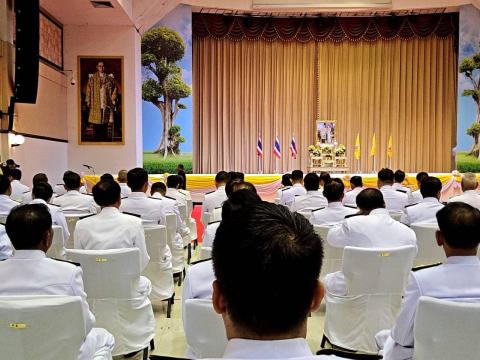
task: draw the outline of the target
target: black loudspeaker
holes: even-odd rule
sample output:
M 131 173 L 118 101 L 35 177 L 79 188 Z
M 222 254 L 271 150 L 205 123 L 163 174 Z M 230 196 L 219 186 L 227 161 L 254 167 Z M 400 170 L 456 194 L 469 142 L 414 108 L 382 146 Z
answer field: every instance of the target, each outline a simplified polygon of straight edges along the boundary
M 35 104 L 37 96 L 39 64 L 39 0 L 15 0 L 16 25 L 15 54 L 15 103 L 28 103 Z

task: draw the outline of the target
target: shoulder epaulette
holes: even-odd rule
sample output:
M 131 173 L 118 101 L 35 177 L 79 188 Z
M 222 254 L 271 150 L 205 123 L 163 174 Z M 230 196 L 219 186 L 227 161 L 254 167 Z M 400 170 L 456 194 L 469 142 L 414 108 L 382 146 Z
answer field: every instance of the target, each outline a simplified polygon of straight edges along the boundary
M 26 190 L 28 191 L 25 191 L 21 194 L 26 194 L 30 192 L 30 190 Z
M 344 219 L 347 219 L 353 217 L 363 215 L 359 213 L 354 213 L 356 214 L 350 214 L 345 216 Z
M 211 258 L 205 258 L 207 259 L 198 260 L 190 263 L 191 266 L 194 265 L 205 262 L 210 261 L 213 259 Z
M 63 196 L 65 194 L 63 194 L 55 196 L 55 198 L 57 198 Z
M 214 210 L 221 209 L 222 209 L 222 206 L 217 206 L 219 207 L 215 207 Z
M 406 208 L 417 205 L 420 203 L 416 203 L 414 204 L 410 204 L 405 206 L 405 208 Z
M 398 189 L 395 191 L 400 192 L 405 194 L 408 192 L 405 190 Z
M 21 204 L 21 202 L 13 199 L 10 199 L 19 204 Z
M 140 218 L 141 218 L 141 215 L 133 213 L 127 212 L 121 212 L 124 214 L 137 217 Z
M 97 214 L 90 214 L 83 216 L 79 217 L 79 220 L 85 219 L 95 215 Z
M 85 193 L 84 195 L 92 196 L 93 198 L 93 194 L 91 193 Z
M 82 265 L 79 263 L 75 262 L 61 259 L 53 258 L 52 259 L 52 260 L 68 263 L 69 263 L 75 266 L 79 267 Z
M 183 195 L 187 195 L 188 194 L 181 189 L 176 190 Z
M 152 196 L 148 197 L 148 198 L 156 200 L 163 200 L 161 198 L 151 197 Z
M 217 190 L 213 190 L 215 191 L 211 191 L 204 194 L 207 195 L 215 192 Z
M 178 200 L 172 197 L 168 196 L 164 195 L 166 196 L 163 196 L 163 197 L 176 201 Z
M 61 206 L 56 204 L 50 203 L 48 203 L 49 206 L 53 206 L 58 207 L 60 208 Z
M 353 209 L 357 209 L 357 207 L 352 205 L 348 205 L 346 204 L 342 206 Z
M 430 264 L 428 265 L 418 266 L 411 269 L 411 271 L 415 272 L 421 270 L 433 267 L 436 267 L 443 264 L 440 262 L 438 263 Z
M 209 222 L 208 225 L 215 224 L 215 223 L 219 223 L 222 221 L 220 220 L 217 221 Z
M 297 194 L 293 196 L 296 197 L 302 196 L 304 195 Z
M 62 186 L 66 185 L 62 183 L 60 184 L 55 184 L 58 186 Z
M 312 210 L 312 213 L 320 210 L 325 209 L 325 207 L 322 207 Z
M 291 188 L 290 185 L 289 187 L 285 187 L 279 190 L 283 191 L 282 192 Z
M 127 196 L 123 197 L 122 196 L 121 200 L 127 199 L 129 197 Z

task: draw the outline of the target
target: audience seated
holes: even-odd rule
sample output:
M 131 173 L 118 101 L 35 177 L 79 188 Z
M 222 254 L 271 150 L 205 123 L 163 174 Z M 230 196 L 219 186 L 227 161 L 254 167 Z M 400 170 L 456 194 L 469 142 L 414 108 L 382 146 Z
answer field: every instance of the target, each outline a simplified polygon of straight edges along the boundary
M 328 202 L 327 207 L 318 210 L 314 210 L 310 218 L 310 222 L 315 225 L 323 225 L 336 224 L 344 220 L 346 216 L 354 214 L 358 211 L 357 210 L 343 205 L 342 202 L 344 195 L 344 187 L 343 182 L 339 181 L 332 181 L 324 186 L 323 194 Z
M 60 206 L 65 213 L 69 212 L 80 213 L 97 213 L 98 208 L 92 196 L 80 193 L 81 179 L 79 175 L 72 171 L 66 171 L 63 176 L 64 187 L 67 193 L 54 197 L 53 204 Z
M 351 190 L 345 193 L 345 195 L 343 199 L 343 204 L 347 206 L 351 206 L 356 207 L 356 198 L 359 193 L 363 190 L 363 180 L 361 176 L 352 176 L 350 179 L 350 186 Z
M 280 206 L 265 202 L 259 202 L 247 208 L 241 208 L 223 220 L 217 232 L 213 248 L 213 264 L 216 279 L 213 284 L 213 305 L 216 312 L 223 316 L 228 342 L 223 358 L 239 359 L 244 358 L 266 359 L 275 358 L 328 358 L 328 356 L 314 357 L 306 341 L 307 321 L 308 315 L 319 307 L 323 296 L 323 288 L 318 280 L 322 259 L 322 245 L 311 224 L 302 216 Z M 278 289 L 287 289 L 291 296 Z M 244 263 L 248 258 L 248 266 Z
M 392 188 L 394 180 L 394 174 L 392 170 L 387 168 L 382 168 L 378 173 L 378 187 L 382 193 L 385 204 L 386 209 L 390 211 L 403 211 L 404 207 L 408 204 L 408 195 L 404 192 L 396 190 Z
M 184 193 L 179 190 L 183 180 L 180 176 L 176 175 L 169 175 L 167 178 L 166 186 L 167 186 L 166 196 L 175 199 L 178 205 L 187 205 L 187 197 Z
M 480 302 L 480 261 L 477 255 L 478 246 L 480 241 L 479 235 L 480 231 L 480 211 L 470 205 L 463 203 L 454 202 L 447 205 L 436 214 L 440 230 L 436 234 L 437 245 L 444 248 L 447 259 L 444 264 L 410 273 L 410 278 L 402 304 L 402 308 L 394 326 L 384 345 L 384 360 L 401 359 L 413 359 L 414 336 L 413 334 L 415 315 L 420 296 L 425 296 L 469 302 Z M 384 334 L 377 334 L 377 343 L 382 347 L 382 338 L 385 338 Z
M 142 220 L 149 221 L 159 224 L 165 225 L 165 213 L 164 208 L 161 203 L 163 200 L 148 197 L 146 193 L 148 189 L 148 173 L 142 168 L 135 168 L 127 172 L 127 183 L 131 191 L 127 198 L 122 199 L 120 207 L 120 211 L 132 214 L 136 214 L 140 216 Z
M 303 172 L 300 170 L 294 170 L 291 177 L 292 187 L 284 191 L 282 191 L 282 195 L 280 199 L 280 204 L 285 205 L 289 207 L 293 204 L 295 196 L 305 195 L 307 192 L 303 185 Z
M 141 219 L 135 216 L 123 214 L 119 211 L 121 200 L 120 194 L 121 192 L 119 184 L 111 181 L 103 181 L 96 184 L 93 188 L 93 195 L 96 202 L 101 207 L 101 211 L 97 215 L 92 215 L 78 221 L 75 228 L 74 237 L 74 246 L 76 249 L 95 250 L 99 250 L 129 248 L 138 248 L 140 251 L 140 266 L 142 272 L 146 267 L 150 259 L 146 249 L 145 237 Z M 147 278 L 141 277 L 141 281 L 139 293 L 148 296 L 151 290 L 151 286 L 150 282 Z
M 124 198 L 131 194 L 131 192 L 132 192 L 130 188 L 127 184 L 127 170 L 120 170 L 118 173 L 117 180 L 121 188 L 121 197 Z
M 450 198 L 447 202 L 462 202 L 470 205 L 480 210 L 480 195 L 477 191 L 478 186 L 478 182 L 475 174 L 471 173 L 464 173 L 462 176 L 461 185 L 463 194 Z
M 20 203 L 23 199 L 24 194 L 30 191 L 29 187 L 21 183 L 20 181 L 22 177 L 22 173 L 20 169 L 16 168 L 9 171 L 8 174 L 10 178 L 11 182 L 12 192 L 10 196 L 12 199 Z
M 405 172 L 399 169 L 395 171 L 394 176 L 394 182 L 392 186 L 392 189 L 405 193 L 410 199 L 411 193 L 411 189 L 401 184 L 404 182 L 406 176 Z
M 296 196 L 294 199 L 294 202 L 291 207 L 291 211 L 312 210 L 327 206 L 328 202 L 327 200 L 319 190 L 320 179 L 316 173 L 308 173 L 304 179 L 304 186 L 307 191 L 305 195 Z
M 40 204 L 29 204 L 20 206 L 12 210 L 7 219 L 6 230 L 16 250 L 12 258 L 0 262 L 0 271 L 2 278 L 0 285 L 0 295 L 59 295 L 78 296 L 82 302 L 87 336 L 84 343 L 80 349 L 78 359 L 111 359 L 111 352 L 114 346 L 113 336 L 104 329 L 94 328 L 95 318 L 89 309 L 83 284 L 81 267 L 68 262 L 55 260 L 47 258 L 45 254 L 52 243 L 53 232 L 51 216 L 47 206 Z
M 409 197 L 409 204 L 415 204 L 419 203 L 422 199 L 422 196 L 420 191 L 421 183 L 423 180 L 429 177 L 428 173 L 422 171 L 422 172 L 417 173 L 416 178 L 418 189 L 412 192 L 410 192 Z
M 283 174 L 281 180 L 281 186 L 277 191 L 277 193 L 276 198 L 280 200 L 282 196 L 282 192 L 288 189 L 292 186 L 291 179 L 291 174 L 289 173 L 285 173 L 287 174 Z
M 441 181 L 435 177 L 428 177 L 422 181 L 420 188 L 421 194 L 423 199 L 417 204 L 406 206 L 400 221 L 406 225 L 410 225 L 414 223 L 437 223 L 436 214 L 443 206 L 439 201 L 441 193 L 442 187 Z
M 43 182 L 44 183 L 48 183 L 48 178 L 46 174 L 42 173 L 37 173 L 39 174 L 34 175 L 32 179 L 32 185 L 34 186 L 39 183 Z M 32 191 L 29 191 L 23 194 L 22 203 L 25 204 L 29 204 L 32 199 Z M 53 193 L 52 198 L 55 197 L 55 193 Z
M 57 225 L 62 228 L 64 248 L 70 235 L 65 216 L 62 210 L 58 205 L 54 205 L 49 203 L 53 195 L 53 191 L 51 185 L 45 182 L 41 182 L 35 184 L 32 191 L 32 198 L 31 204 L 42 204 L 47 206 L 49 210 L 52 217 L 52 221 L 53 225 Z
M 12 208 L 19 205 L 19 203 L 15 201 L 10 198 L 11 190 L 11 185 L 8 176 L 4 175 L 0 175 L 0 216 L 7 216 L 10 212 Z
M 202 205 L 202 210 L 203 214 L 207 213 L 212 213 L 215 208 L 221 207 L 223 203 L 227 198 L 225 191 L 225 186 L 228 180 L 229 180 L 228 175 L 225 171 L 221 171 L 216 174 L 215 179 L 215 186 L 217 190 L 209 193 L 205 194 L 205 198 Z

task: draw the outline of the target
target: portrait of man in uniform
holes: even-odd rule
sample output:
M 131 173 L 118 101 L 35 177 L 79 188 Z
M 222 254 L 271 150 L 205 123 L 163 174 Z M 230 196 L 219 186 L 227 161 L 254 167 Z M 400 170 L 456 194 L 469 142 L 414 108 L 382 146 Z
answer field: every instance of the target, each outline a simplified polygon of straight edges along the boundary
M 79 115 L 79 144 L 87 144 L 91 143 L 96 144 L 124 144 L 123 127 L 123 107 L 121 95 L 122 95 L 123 75 L 123 57 L 79 57 L 79 100 L 80 104 Z

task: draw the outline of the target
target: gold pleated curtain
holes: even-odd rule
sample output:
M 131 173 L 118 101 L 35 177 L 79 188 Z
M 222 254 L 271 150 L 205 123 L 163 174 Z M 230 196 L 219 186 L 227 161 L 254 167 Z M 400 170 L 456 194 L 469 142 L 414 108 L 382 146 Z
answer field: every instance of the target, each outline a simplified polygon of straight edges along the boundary
M 443 39 L 437 37 L 368 41 L 315 42 L 248 40 L 238 41 L 210 38 L 194 38 L 193 47 L 194 148 L 194 173 L 214 173 L 220 170 L 238 170 L 255 174 L 259 169 L 256 148 L 258 136 L 263 138 L 264 155 L 260 165 L 264 173 L 285 172 L 297 168 L 306 170 L 309 162 L 307 146 L 315 142 L 316 119 L 337 121 L 337 142 L 347 145 L 349 171 L 369 172 L 373 170 L 373 161 L 369 155 L 372 135 L 376 133 L 377 147 L 377 168 L 390 165 L 386 155 L 388 136 L 393 136 L 393 150 L 392 167 L 414 172 L 420 170 L 444 172 L 451 170 L 452 162 L 451 150 L 455 143 L 456 123 L 456 99 L 457 59 L 454 44 L 455 37 L 451 35 Z M 353 156 L 355 137 L 359 133 L 361 142 L 361 168 L 357 170 L 357 163 Z M 280 139 L 283 157 L 276 161 L 273 155 L 273 143 L 276 135 Z M 297 160 L 291 160 L 289 148 L 292 135 L 296 139 L 299 155 Z

